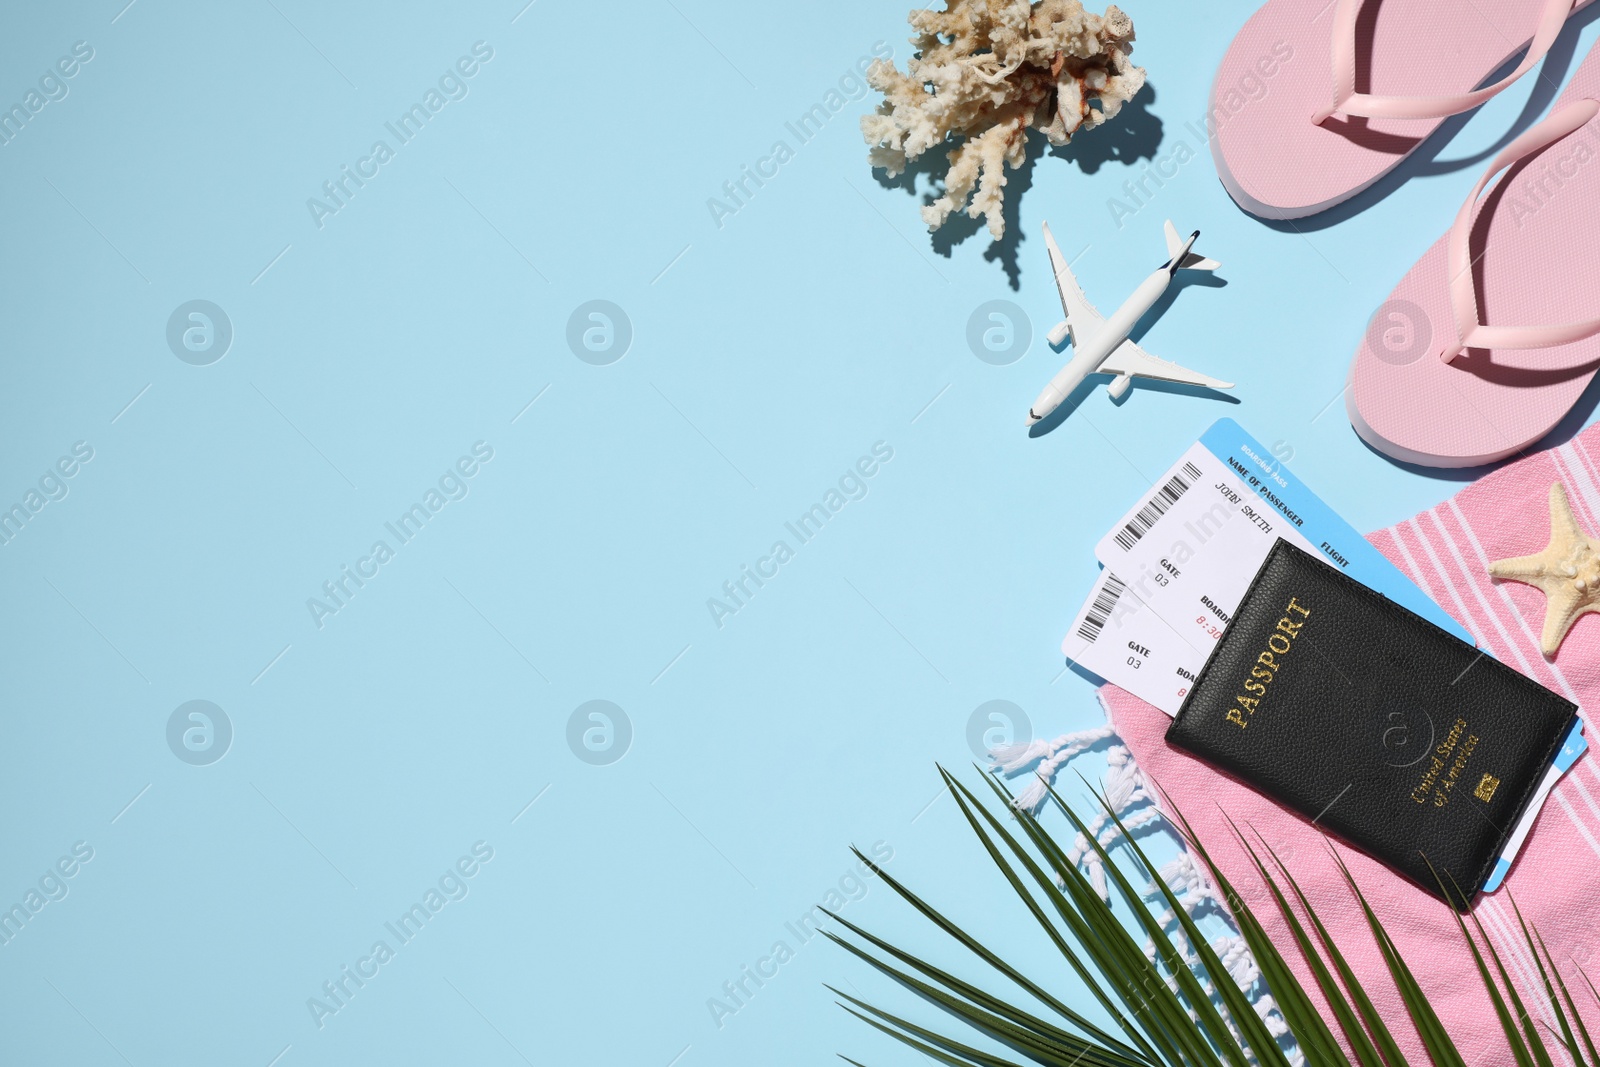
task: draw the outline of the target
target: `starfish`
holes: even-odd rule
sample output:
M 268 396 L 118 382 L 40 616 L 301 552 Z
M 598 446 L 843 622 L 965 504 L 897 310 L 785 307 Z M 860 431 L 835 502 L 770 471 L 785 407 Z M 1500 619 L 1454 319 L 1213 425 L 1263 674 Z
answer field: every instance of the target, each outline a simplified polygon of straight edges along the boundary
M 1550 537 L 1547 546 L 1536 554 L 1490 562 L 1488 571 L 1493 577 L 1508 579 L 1538 587 L 1546 596 L 1546 614 L 1541 637 L 1541 650 L 1547 658 L 1553 657 L 1573 623 L 1584 613 L 1600 611 L 1600 543 L 1591 539 L 1579 525 L 1562 484 L 1556 481 L 1549 489 Z

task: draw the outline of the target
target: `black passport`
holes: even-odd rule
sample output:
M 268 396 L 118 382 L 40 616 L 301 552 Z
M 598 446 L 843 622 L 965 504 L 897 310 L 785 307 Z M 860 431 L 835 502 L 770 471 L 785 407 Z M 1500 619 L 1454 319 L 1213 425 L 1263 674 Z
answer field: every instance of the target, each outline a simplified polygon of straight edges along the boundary
M 1484 882 L 1572 724 L 1577 706 L 1290 543 L 1280 540 L 1269 553 L 1167 732 L 1166 740 L 1224 770 L 1385 864 L 1462 911 Z

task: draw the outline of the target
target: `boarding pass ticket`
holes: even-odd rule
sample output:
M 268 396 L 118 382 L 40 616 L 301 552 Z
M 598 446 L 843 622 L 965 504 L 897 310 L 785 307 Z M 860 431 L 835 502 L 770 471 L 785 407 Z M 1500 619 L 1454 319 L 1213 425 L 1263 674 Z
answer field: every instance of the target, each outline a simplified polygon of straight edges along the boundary
M 1070 626 L 1062 648 L 1069 660 L 1174 716 L 1273 544 L 1280 537 L 1336 566 L 1355 579 L 1471 644 L 1475 638 L 1288 471 L 1275 455 L 1228 418 L 1214 424 L 1095 547 L 1103 571 Z M 1539 804 L 1532 804 L 1508 843 L 1500 878 L 1537 814 Z M 1567 767 L 1586 747 L 1580 719 L 1563 751 Z M 1539 801 L 1565 768 L 1558 756 Z
M 1274 542 L 1281 537 L 1335 565 L 1362 583 L 1472 644 L 1472 636 L 1230 418 L 1214 424 L 1096 546 L 1096 556 L 1105 568 L 1063 642 L 1063 652 L 1081 666 L 1174 715 Z

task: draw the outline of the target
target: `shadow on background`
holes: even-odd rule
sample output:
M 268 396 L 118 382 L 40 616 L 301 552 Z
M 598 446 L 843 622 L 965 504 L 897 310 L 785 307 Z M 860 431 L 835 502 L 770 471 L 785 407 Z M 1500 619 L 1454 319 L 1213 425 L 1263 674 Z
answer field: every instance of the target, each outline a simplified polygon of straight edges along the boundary
M 1000 264 L 1013 291 L 1020 290 L 1020 203 L 1032 184 L 1035 166 L 1043 155 L 1075 163 L 1083 172 L 1091 175 L 1112 162 L 1128 166 L 1154 158 L 1162 139 L 1163 123 L 1148 107 L 1157 98 L 1155 88 L 1149 83 L 1110 120 L 1066 145 L 1052 148 L 1039 132 L 1029 129 L 1024 162 L 1019 168 L 1006 170 L 1007 181 L 1002 215 L 1006 235 L 988 246 L 983 259 Z M 874 168 L 874 178 L 882 188 L 899 190 L 920 198 L 921 206 L 931 205 L 942 193 L 949 148 L 942 146 L 924 153 L 893 179 L 881 168 Z M 959 212 L 952 214 L 940 228 L 929 235 L 932 249 L 948 260 L 957 246 L 987 229 L 983 221 Z

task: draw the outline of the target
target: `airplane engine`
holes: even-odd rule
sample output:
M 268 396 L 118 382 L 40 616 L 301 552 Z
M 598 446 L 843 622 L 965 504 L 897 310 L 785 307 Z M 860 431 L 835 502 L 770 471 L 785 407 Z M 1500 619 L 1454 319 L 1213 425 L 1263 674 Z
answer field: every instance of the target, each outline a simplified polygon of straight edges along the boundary
M 1047 341 L 1052 346 L 1060 346 L 1067 337 L 1069 329 L 1069 324 L 1065 319 L 1054 327 L 1047 335 Z
M 1131 384 L 1131 375 L 1124 374 L 1116 377 L 1107 387 L 1108 395 L 1114 400 L 1119 398 L 1127 391 Z

